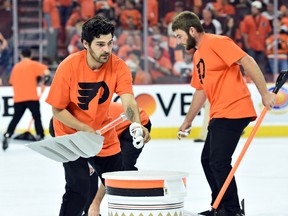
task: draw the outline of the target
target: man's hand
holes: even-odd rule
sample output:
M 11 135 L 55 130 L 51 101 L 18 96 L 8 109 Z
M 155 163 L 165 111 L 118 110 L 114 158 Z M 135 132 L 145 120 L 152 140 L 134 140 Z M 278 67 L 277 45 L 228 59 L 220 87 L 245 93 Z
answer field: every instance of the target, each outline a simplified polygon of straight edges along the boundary
M 130 134 L 133 138 L 133 144 L 135 148 L 139 149 L 143 147 L 144 143 L 143 134 L 143 130 L 142 125 L 136 122 L 133 123 L 129 126 Z
M 100 208 L 99 206 L 101 205 L 96 204 L 98 203 L 94 201 L 96 200 L 94 199 L 89 208 L 88 212 L 88 216 L 99 216 L 100 214 Z
M 263 97 L 262 95 L 262 101 L 263 105 L 267 107 L 269 111 L 270 110 L 273 109 L 274 106 L 276 102 L 276 95 L 273 93 L 268 91 Z
M 177 134 L 177 138 L 180 140 L 183 138 L 185 138 L 189 135 L 192 128 L 191 124 L 183 123 L 179 129 Z

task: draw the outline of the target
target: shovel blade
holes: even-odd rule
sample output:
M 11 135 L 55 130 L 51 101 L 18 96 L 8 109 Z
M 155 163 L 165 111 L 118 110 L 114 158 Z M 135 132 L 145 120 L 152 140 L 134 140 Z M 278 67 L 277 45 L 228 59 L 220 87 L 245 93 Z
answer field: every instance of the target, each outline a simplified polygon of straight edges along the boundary
M 104 137 L 96 134 L 85 132 L 76 132 L 78 133 L 67 135 L 61 136 L 53 138 L 27 144 L 26 146 L 39 153 L 51 159 L 56 161 L 66 163 L 64 162 L 74 161 L 81 157 L 88 158 L 97 155 L 101 150 L 103 146 Z

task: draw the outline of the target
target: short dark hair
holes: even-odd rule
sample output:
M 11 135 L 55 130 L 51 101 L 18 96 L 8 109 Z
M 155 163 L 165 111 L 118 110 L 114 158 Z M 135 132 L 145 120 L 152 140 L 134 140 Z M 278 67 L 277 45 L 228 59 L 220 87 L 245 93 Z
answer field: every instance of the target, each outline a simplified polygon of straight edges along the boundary
M 100 15 L 96 15 L 88 20 L 83 24 L 82 29 L 81 41 L 83 42 L 83 40 L 87 41 L 89 45 L 90 45 L 94 38 L 100 38 L 100 35 L 106 35 L 111 33 L 113 38 L 114 35 L 115 27 L 110 20 L 105 17 Z
M 182 30 L 189 34 L 190 27 L 194 27 L 195 28 L 197 32 L 201 33 L 204 32 L 204 29 L 199 18 L 195 13 L 188 11 L 183 11 L 174 17 L 172 24 L 172 30 L 174 31 L 178 30 Z
M 31 55 L 32 53 L 30 48 L 24 48 L 21 52 L 21 54 L 22 56 L 27 58 L 28 56 L 28 58 L 32 56 Z

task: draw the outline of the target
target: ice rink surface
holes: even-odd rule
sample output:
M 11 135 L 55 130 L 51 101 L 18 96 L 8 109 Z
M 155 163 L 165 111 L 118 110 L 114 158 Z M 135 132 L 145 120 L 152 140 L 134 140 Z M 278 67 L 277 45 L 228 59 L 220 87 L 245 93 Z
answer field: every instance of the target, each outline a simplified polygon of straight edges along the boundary
M 17 143 L 13 140 L 6 152 L 2 152 L 2 143 L 0 153 L 0 216 L 58 216 L 60 207 L 65 184 L 62 164 L 47 158 L 24 146 L 23 143 Z M 236 173 L 236 179 L 238 186 L 239 197 L 245 199 L 245 204 L 246 216 L 288 216 L 288 138 L 254 138 Z M 200 156 L 203 143 L 194 143 L 192 139 L 176 140 L 153 140 L 146 145 L 138 160 L 137 165 L 140 170 L 150 170 L 181 171 L 190 173 L 187 179 L 187 195 L 184 202 L 185 210 L 196 212 L 210 209 L 210 191 L 200 164 Z M 102 216 L 107 216 L 108 212 L 107 197 L 105 197 L 101 207 L 101 212 Z M 235 161 L 247 139 L 242 138 L 234 154 L 234 161 Z

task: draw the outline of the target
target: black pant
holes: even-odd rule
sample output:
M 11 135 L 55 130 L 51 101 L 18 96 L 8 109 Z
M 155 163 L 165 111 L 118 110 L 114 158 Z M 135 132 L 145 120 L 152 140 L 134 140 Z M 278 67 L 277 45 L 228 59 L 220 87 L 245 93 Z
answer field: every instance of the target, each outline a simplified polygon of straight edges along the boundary
M 14 103 L 14 114 L 12 119 L 10 123 L 9 124 L 6 134 L 10 134 L 9 135 L 10 138 L 14 133 L 15 129 L 17 125 L 21 119 L 26 109 L 28 108 L 32 114 L 34 121 L 36 132 L 40 137 L 44 137 L 44 132 L 41 120 L 40 108 L 40 104 L 39 101 L 24 101 L 26 102 L 22 102 Z
M 231 163 L 233 154 L 239 141 L 242 132 L 251 120 L 251 118 L 233 119 L 216 118 L 211 120 L 208 127 L 208 132 L 206 140 L 203 149 L 201 157 L 201 161 L 204 172 L 212 192 L 212 204 L 213 204 L 227 177 L 229 173 L 232 168 Z M 222 199 L 219 206 L 220 207 L 225 209 L 229 215 L 234 215 L 240 211 L 240 208 L 235 178 L 233 178 Z
M 119 138 L 121 148 L 122 162 L 123 170 L 127 171 L 130 170 L 138 170 L 135 166 L 136 163 L 139 156 L 142 151 L 143 148 L 139 149 L 136 149 L 133 145 L 133 139 L 130 133 L 129 127 L 128 126 L 122 133 Z M 94 173 L 90 178 L 90 183 L 91 185 L 90 190 L 89 197 L 86 204 L 85 209 L 84 211 L 87 213 L 91 204 L 93 200 L 96 195 L 98 188 L 98 177 L 97 173 Z M 149 133 L 151 130 L 151 122 L 149 121 L 144 127 L 148 129 Z M 91 163 L 92 167 L 93 165 L 93 160 Z
M 92 200 L 91 194 L 94 194 L 93 198 L 95 197 L 95 186 L 98 186 L 98 179 L 94 182 L 92 178 L 90 178 L 90 174 L 88 165 L 88 161 L 92 164 L 101 180 L 104 185 L 104 181 L 101 176 L 103 172 L 122 171 L 122 157 L 120 153 L 106 157 L 98 157 L 96 156 L 88 159 L 86 158 L 80 158 L 75 161 L 68 162 L 63 164 L 65 171 L 66 186 L 65 187 L 65 193 L 63 196 L 61 208 L 59 216 L 81 216 L 86 207 L 88 202 L 90 202 L 88 207 L 88 209 Z
M 127 171 L 128 170 L 137 170 L 137 167 L 136 169 L 135 165 L 139 156 L 142 151 L 143 148 L 138 149 L 134 147 L 133 143 L 133 139 L 131 135 L 130 134 L 130 130 L 128 126 L 122 133 L 119 138 L 120 143 L 121 147 L 121 151 L 123 164 L 123 169 Z M 150 121 L 143 127 L 147 128 L 150 133 L 151 130 L 151 123 Z

